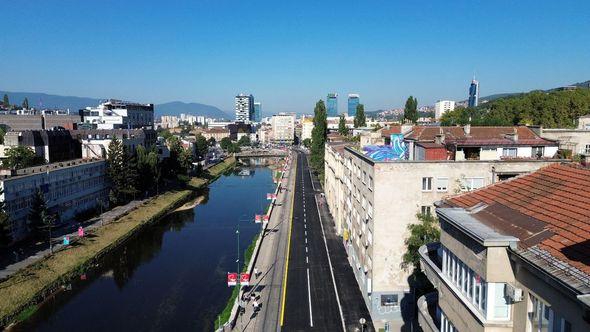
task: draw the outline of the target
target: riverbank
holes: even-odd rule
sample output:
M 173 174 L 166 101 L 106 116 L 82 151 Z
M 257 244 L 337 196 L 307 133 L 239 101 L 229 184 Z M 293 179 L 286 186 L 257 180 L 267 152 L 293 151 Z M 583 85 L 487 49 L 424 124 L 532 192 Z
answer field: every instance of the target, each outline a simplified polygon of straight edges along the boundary
M 157 221 L 186 202 L 194 194 L 194 190 L 202 188 L 219 177 L 224 172 L 235 164 L 235 158 L 231 157 L 205 171 L 204 177 L 191 179 L 194 184 L 187 189 L 167 192 L 148 201 L 126 215 L 107 225 L 97 228 L 74 244 L 63 250 L 48 256 L 41 260 L 19 271 L 6 280 L 0 283 L 0 327 L 6 326 L 17 319 L 24 319 L 35 311 L 36 305 L 57 291 L 71 280 L 80 276 L 87 270 L 93 267 L 100 258 L 127 240 L 144 227 Z

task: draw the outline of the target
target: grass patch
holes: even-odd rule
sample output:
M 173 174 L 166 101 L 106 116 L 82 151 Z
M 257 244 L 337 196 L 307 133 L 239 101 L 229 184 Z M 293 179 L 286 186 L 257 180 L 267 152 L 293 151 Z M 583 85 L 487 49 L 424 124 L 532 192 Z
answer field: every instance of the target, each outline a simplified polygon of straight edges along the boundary
M 199 189 L 218 177 L 228 169 L 233 166 L 236 162 L 236 158 L 232 156 L 227 158 L 223 161 L 211 167 L 205 171 L 203 175 L 196 177 L 192 177 L 188 182 L 188 186 L 192 189 Z
M 21 322 L 26 320 L 29 318 L 37 311 L 38 307 L 37 305 L 32 305 L 21 311 L 15 320 L 19 322 Z
M 106 225 L 92 231 L 93 237 L 84 238 L 75 246 L 71 246 L 21 270 L 14 274 L 8 279 L 0 282 L 0 326 L 4 326 L 14 319 L 16 313 L 24 313 L 29 310 L 29 305 L 37 299 L 41 293 L 49 294 L 55 287 L 85 270 L 85 266 L 99 255 L 111 249 L 144 224 L 160 218 L 182 201 L 189 197 L 192 192 L 188 190 L 167 192 L 151 200 L 112 223 Z
M 240 287 L 234 286 L 230 297 L 226 305 L 215 321 L 215 331 L 219 328 L 229 320 L 232 308 L 239 293 Z M 256 234 L 250 244 L 247 248 L 244 253 L 244 263 L 241 272 L 246 272 L 246 270 L 254 252 L 255 246 L 260 234 Z

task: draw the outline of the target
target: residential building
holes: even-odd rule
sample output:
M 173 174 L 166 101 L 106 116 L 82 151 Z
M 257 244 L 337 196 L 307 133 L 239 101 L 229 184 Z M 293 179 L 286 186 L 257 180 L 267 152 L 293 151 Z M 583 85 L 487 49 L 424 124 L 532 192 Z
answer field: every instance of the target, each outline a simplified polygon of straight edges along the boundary
M 295 114 L 280 113 L 272 116 L 271 123 L 273 134 L 272 142 L 276 144 L 292 144 L 294 140 L 295 130 Z
M 56 213 L 59 218 L 58 222 L 67 222 L 75 219 L 77 214 L 94 209 L 100 204 L 108 204 L 108 196 L 109 188 L 106 176 L 106 162 L 102 160 L 91 159 L 87 160 L 79 159 L 16 170 L 9 175 L 0 176 L 0 186 L 3 190 L 0 200 L 4 201 L 9 218 L 10 229 L 15 240 L 23 239 L 28 233 L 27 224 L 28 216 L 35 192 L 41 189 L 47 202 L 47 207 L 50 213 Z
M 358 283 L 374 322 L 400 324 L 402 320 L 402 314 L 411 311 L 413 301 L 408 283 L 409 273 L 399 268 L 405 248 L 404 241 L 408 235 L 408 225 L 417 222 L 417 213 L 434 213 L 434 203 L 452 194 L 474 190 L 514 176 L 530 172 L 559 161 L 544 159 L 474 160 L 408 160 L 407 146 L 403 140 L 403 134 L 396 134 L 390 146 L 374 146 L 361 150 L 345 143 L 327 142 L 325 153 L 325 193 L 328 206 L 333 216 L 337 233 L 341 234 Z M 386 157 L 393 154 L 398 159 Z
M 301 141 L 305 140 L 306 139 L 310 139 L 310 141 L 312 137 L 312 133 L 314 126 L 313 118 L 307 117 L 302 120 L 301 125 L 302 126 L 301 131 Z
M 176 116 L 163 115 L 162 117 L 161 115 L 160 126 L 161 128 L 170 129 L 179 127 L 179 125 L 180 119 Z
M 504 127 L 478 127 L 467 125 L 463 127 L 415 126 L 405 138 L 409 148 L 409 159 L 424 160 L 495 160 L 541 158 L 553 158 L 557 155 L 559 143 L 539 137 L 532 129 L 524 126 Z
M 0 125 L 6 126 L 8 130 L 17 131 L 53 129 L 53 128 L 76 129 L 79 123 L 82 122 L 81 116 L 61 113 L 37 112 L 32 112 L 25 114 L 0 114 Z
M 421 268 L 436 289 L 437 295 L 419 300 L 419 321 L 423 331 L 535 331 L 565 332 L 590 330 L 590 232 L 590 169 L 576 164 L 553 164 L 531 173 L 478 190 L 442 200 L 437 205 L 436 213 L 439 217 L 441 233 L 440 242 L 423 246 L 419 249 Z M 434 309 L 428 312 L 428 306 Z
M 326 104 L 327 110 L 327 116 L 330 117 L 337 117 L 339 116 L 338 109 L 338 94 L 336 93 L 329 93 L 327 96 L 327 100 Z
M 356 109 L 360 102 L 360 96 L 357 94 L 349 94 L 348 97 L 348 116 L 353 117 L 356 115 Z
M 254 99 L 253 95 L 238 94 L 235 98 L 235 121 L 238 122 L 248 123 L 254 120 L 254 111 L 255 113 L 254 104 Z
M 583 116 L 578 119 L 578 124 L 577 128 L 545 128 L 536 126 L 530 128 L 536 132 L 540 136 L 546 139 L 557 141 L 559 144 L 559 149 L 569 151 L 572 155 L 583 154 L 590 154 L 590 115 L 586 116 Z
M 450 100 L 440 100 L 435 103 L 434 109 L 435 113 L 435 120 L 438 120 L 437 121 L 441 118 L 444 113 L 451 111 L 453 111 L 455 107 L 455 102 Z
M 273 134 L 272 127 L 272 126 L 268 124 L 264 124 L 259 127 L 257 131 L 259 142 L 264 145 L 272 143 Z
M 262 119 L 261 114 L 262 110 L 262 106 L 261 102 L 254 102 L 254 117 L 253 121 L 257 123 L 260 123 Z
M 469 108 L 477 107 L 479 103 L 480 90 L 479 89 L 479 83 L 477 80 L 473 79 L 471 82 L 469 89 L 468 106 Z
M 81 144 L 81 157 L 84 159 L 107 158 L 108 154 L 109 145 L 114 138 L 120 139 L 130 155 L 135 153 L 138 146 L 142 146 L 149 150 L 156 144 L 157 132 L 152 129 L 87 129 L 85 130 L 74 130 L 70 131 L 72 137 L 78 140 Z
M 154 104 L 143 104 L 118 100 L 110 99 L 93 108 L 91 106 L 79 111 L 84 123 L 91 125 L 96 129 L 131 129 L 147 127 L 148 128 L 153 128 L 154 122 Z
M 222 128 L 209 128 L 201 132 L 201 135 L 205 137 L 208 140 L 212 138 L 214 138 L 216 142 L 220 142 L 223 138 L 228 137 L 230 137 L 230 132 L 228 129 Z
M 25 146 L 31 148 L 37 156 L 42 157 L 46 162 L 50 163 L 80 158 L 81 156 L 81 143 L 67 130 L 27 130 L 25 131 L 10 131 L 5 134 L 4 139 L 4 146 L 11 148 L 18 146 Z
M 244 134 L 248 134 L 252 133 L 253 129 L 252 125 L 248 123 L 244 123 L 239 122 L 235 123 L 230 123 L 227 127 L 230 133 L 230 140 L 235 141 L 239 140 L 240 136 Z

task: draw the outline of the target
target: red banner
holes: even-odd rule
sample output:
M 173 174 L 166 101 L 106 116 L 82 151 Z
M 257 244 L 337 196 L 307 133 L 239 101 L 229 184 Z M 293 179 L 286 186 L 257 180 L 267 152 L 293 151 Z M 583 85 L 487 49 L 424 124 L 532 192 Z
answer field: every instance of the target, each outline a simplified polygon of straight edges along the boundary
M 248 273 L 241 273 L 240 276 L 240 285 L 245 286 L 249 286 L 250 276 L 250 274 Z
M 228 272 L 227 275 L 227 281 L 228 287 L 235 286 L 237 285 L 238 273 Z
M 264 215 L 263 217 L 263 221 L 266 222 L 270 221 L 269 220 L 269 216 L 268 215 Z
M 260 215 L 255 215 L 255 223 L 261 223 L 262 219 L 262 216 Z

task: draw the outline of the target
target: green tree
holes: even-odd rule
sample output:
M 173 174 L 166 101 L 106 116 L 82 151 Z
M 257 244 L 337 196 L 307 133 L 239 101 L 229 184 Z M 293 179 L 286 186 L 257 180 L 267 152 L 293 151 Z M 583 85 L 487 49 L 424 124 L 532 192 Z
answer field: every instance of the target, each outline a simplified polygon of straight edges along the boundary
M 342 113 L 340 116 L 338 128 L 338 131 L 340 135 L 347 136 L 349 131 L 347 126 L 346 125 L 346 120 L 344 115 Z M 355 120 L 356 122 L 356 117 Z
M 166 168 L 169 176 L 175 176 L 181 174 L 186 175 L 186 174 L 192 165 L 192 154 L 182 146 L 180 139 L 175 136 L 173 136 L 168 139 L 168 146 L 170 150 L 170 156 L 168 159 L 168 163 L 165 168 Z
M 318 100 L 314 109 L 314 127 L 312 131 L 311 162 L 313 169 L 319 174 L 320 180 L 323 181 L 324 167 L 324 159 L 325 147 L 324 147 L 327 137 L 327 116 L 325 104 L 323 100 Z
M 228 137 L 223 137 L 220 142 L 220 146 L 223 150 L 227 151 L 229 147 L 232 143 L 231 139 Z
M 46 230 L 44 218 L 48 215 L 47 204 L 43 192 L 39 189 L 34 193 L 28 215 L 28 225 L 29 229 L 36 238 L 40 238 Z
M 311 146 L 311 139 L 309 138 L 307 138 L 303 140 L 302 143 L 304 146 L 304 147 L 309 149 Z
M 156 187 L 160 180 L 160 168 L 157 153 L 154 148 L 148 150 L 141 145 L 137 147 L 137 172 L 139 176 L 138 179 L 138 185 L 137 189 L 142 193 L 153 191 Z
M 366 116 L 364 110 L 364 106 L 363 104 L 359 104 L 356 108 L 356 112 L 354 120 L 354 126 L 355 128 L 364 127 L 366 126 Z
M 241 152 L 241 149 L 239 144 L 237 143 L 231 143 L 227 150 L 228 153 L 237 153 Z
M 417 105 L 418 105 L 417 99 L 412 96 L 410 96 L 406 101 L 404 109 L 404 119 L 410 120 L 413 124 L 417 123 L 418 117 Z
M 238 145 L 241 146 L 247 146 L 251 145 L 251 143 L 249 135 L 243 135 L 238 141 Z
M 121 193 L 125 196 L 125 202 L 133 198 L 134 200 L 139 191 L 137 190 L 139 178 L 137 171 L 137 160 L 136 153 L 130 153 L 125 145 L 123 146 L 124 174 L 124 179 L 122 188 L 120 188 Z
M 407 271 L 411 269 L 414 271 L 419 271 L 420 269 L 419 263 L 420 259 L 418 249 L 423 245 L 430 243 L 439 241 L 440 237 L 440 229 L 438 225 L 438 221 L 432 214 L 418 214 L 417 217 L 420 223 L 410 224 L 407 227 L 410 234 L 404 241 L 406 249 L 402 257 L 401 268 Z
M 6 157 L 2 163 L 4 168 L 18 169 L 40 165 L 44 164 L 45 162 L 44 158 L 36 155 L 34 151 L 30 148 L 26 146 L 22 146 L 18 146 L 12 147 L 6 151 Z
M 9 221 L 9 216 L 5 210 L 5 202 L 0 200 L 0 247 L 7 246 L 12 243 L 13 239 Z M 0 196 L 5 192 L 0 187 Z
M 6 132 L 7 132 L 6 127 L 5 125 L 0 125 L 0 144 L 4 144 L 4 139 Z
M 216 145 L 216 139 L 214 137 L 210 137 L 208 140 L 208 141 L 209 146 L 213 146 L 212 147 Z
M 123 203 L 125 199 L 127 177 L 125 173 L 127 169 L 125 151 L 122 141 L 116 137 L 113 137 L 108 147 L 107 166 L 107 175 L 111 182 L 111 188 L 109 194 L 109 200 L 114 205 L 118 205 Z
M 195 141 L 195 145 L 197 160 L 203 160 L 206 156 L 208 152 L 209 148 L 209 143 L 206 138 L 202 135 L 198 134 Z
M 25 109 L 29 109 L 29 102 L 27 97 L 25 97 L 22 103 L 22 108 Z
M 10 108 L 10 103 L 9 98 L 7 94 L 4 94 L 3 99 L 3 104 L 5 108 Z

